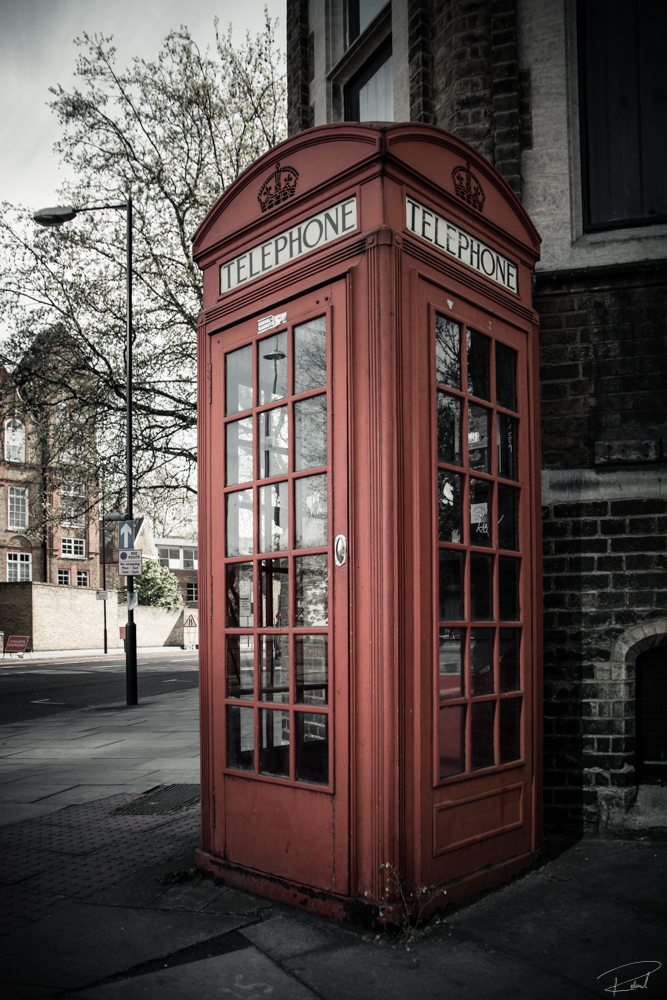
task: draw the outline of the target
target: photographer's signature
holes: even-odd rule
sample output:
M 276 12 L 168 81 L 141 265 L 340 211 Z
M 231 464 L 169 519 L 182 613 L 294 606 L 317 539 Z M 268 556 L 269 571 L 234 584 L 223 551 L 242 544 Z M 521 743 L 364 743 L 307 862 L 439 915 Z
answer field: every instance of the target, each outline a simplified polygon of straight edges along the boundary
M 613 983 L 605 988 L 605 992 L 610 992 L 615 996 L 617 992 L 622 992 L 639 989 L 647 989 L 649 976 L 661 968 L 663 963 L 656 961 L 640 961 L 622 965 L 611 969 L 601 975 L 598 979 L 608 976 L 613 976 Z

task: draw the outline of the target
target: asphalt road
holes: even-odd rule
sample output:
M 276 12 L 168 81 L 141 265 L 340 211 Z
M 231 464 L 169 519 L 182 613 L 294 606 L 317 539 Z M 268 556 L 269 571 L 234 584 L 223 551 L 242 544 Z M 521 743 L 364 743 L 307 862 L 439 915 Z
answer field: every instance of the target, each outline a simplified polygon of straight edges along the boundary
M 77 660 L 19 664 L 15 659 L 9 667 L 3 663 L 0 669 L 0 724 L 33 720 L 78 708 L 102 706 L 125 702 L 125 659 L 116 655 L 84 661 Z M 198 654 L 180 651 L 170 654 L 138 655 L 138 694 L 139 704 L 144 698 L 198 686 Z

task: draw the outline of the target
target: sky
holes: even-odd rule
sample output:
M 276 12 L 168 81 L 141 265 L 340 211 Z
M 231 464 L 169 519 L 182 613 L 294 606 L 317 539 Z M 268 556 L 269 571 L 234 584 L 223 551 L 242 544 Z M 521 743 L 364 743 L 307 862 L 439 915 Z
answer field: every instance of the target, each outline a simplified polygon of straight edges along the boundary
M 247 29 L 254 35 L 261 30 L 264 22 L 263 11 L 266 5 L 272 18 L 279 18 L 277 37 L 279 48 L 285 52 L 285 0 L 151 0 L 0 0 L 0 200 L 23 205 L 34 210 L 57 203 L 56 192 L 66 176 L 52 147 L 60 137 L 60 129 L 56 116 L 47 105 L 50 100 L 49 87 L 59 84 L 67 91 L 73 87 L 77 49 L 72 40 L 84 32 L 113 35 L 118 66 L 124 69 L 135 55 L 150 61 L 157 56 L 162 40 L 170 30 L 186 25 L 200 48 L 215 50 L 214 16 L 218 15 L 221 31 L 232 23 L 234 39 L 240 44 Z

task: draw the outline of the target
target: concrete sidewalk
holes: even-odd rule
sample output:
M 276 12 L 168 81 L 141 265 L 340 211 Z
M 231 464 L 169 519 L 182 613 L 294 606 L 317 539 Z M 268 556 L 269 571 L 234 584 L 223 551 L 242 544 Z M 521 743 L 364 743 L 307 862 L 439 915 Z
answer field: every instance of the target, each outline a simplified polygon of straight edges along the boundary
M 157 696 L 134 709 L 72 712 L 37 723 L 1 727 L 0 789 L 3 824 L 0 828 L 0 982 L 5 1000 L 76 997 L 86 1000 L 199 1000 L 210 997 L 283 1000 L 350 1000 L 405 1000 L 460 995 L 473 1000 L 536 997 L 540 1000 L 603 997 L 614 981 L 608 970 L 627 963 L 653 962 L 626 970 L 631 978 L 667 961 L 667 841 L 586 839 L 575 844 L 552 841 L 540 867 L 462 909 L 432 919 L 409 951 L 388 934 L 326 921 L 228 887 L 194 870 L 193 857 L 199 842 L 199 811 L 194 801 L 198 779 L 196 691 Z M 645 981 L 649 1000 L 667 996 L 667 969 L 658 969 Z

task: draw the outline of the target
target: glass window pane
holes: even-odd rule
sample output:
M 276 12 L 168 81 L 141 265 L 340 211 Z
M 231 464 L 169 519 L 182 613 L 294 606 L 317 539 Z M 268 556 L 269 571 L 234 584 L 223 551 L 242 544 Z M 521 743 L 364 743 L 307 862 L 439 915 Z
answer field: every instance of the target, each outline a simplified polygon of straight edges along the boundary
M 309 321 L 294 328 L 294 393 L 297 394 L 314 389 L 325 386 L 327 377 L 326 338 L 326 317 L 322 316 Z
M 470 552 L 470 581 L 471 621 L 484 621 L 493 619 L 492 589 L 493 556 Z
M 358 93 L 358 101 L 359 107 L 358 120 L 362 122 L 367 121 L 394 121 L 393 86 L 393 59 L 390 51 L 387 58 L 381 62 L 376 71 L 359 86 Z
M 227 587 L 227 603 L 226 628 L 250 628 L 254 626 L 253 589 L 253 563 L 242 563 L 228 564 L 226 569 Z
M 436 411 L 438 461 L 461 466 L 461 400 L 442 392 L 437 392 L 437 413 Z
M 253 438 L 252 417 L 248 417 L 226 424 L 226 485 L 232 485 L 253 481 Z
M 439 613 L 441 621 L 459 621 L 463 619 L 462 586 L 465 554 L 447 549 L 440 549 L 439 556 Z
M 466 705 L 441 707 L 439 714 L 439 775 L 440 779 L 463 772 L 465 768 L 465 723 Z
M 261 740 L 259 767 L 260 773 L 289 778 L 290 765 L 289 756 L 290 737 L 289 722 L 289 711 L 261 709 L 260 714 Z
M 254 771 L 254 709 L 247 707 L 227 706 L 227 767 L 248 771 Z
M 289 585 L 288 558 L 279 559 L 264 560 L 260 561 L 260 627 L 288 628 L 289 623 Z
M 520 689 L 520 652 L 521 630 L 515 629 L 501 628 L 499 632 L 499 684 L 501 693 L 518 690 Z
M 489 531 L 493 484 L 487 481 L 470 479 L 469 488 L 470 520 L 470 545 L 490 547 L 493 542 Z
M 494 693 L 495 688 L 494 679 L 494 651 L 493 647 L 494 629 L 471 629 L 471 650 L 470 654 L 471 676 L 471 696 L 478 696 Z
M 289 637 L 285 633 L 273 635 L 259 635 L 260 651 L 260 700 L 278 703 L 289 703 Z
M 509 621 L 519 620 L 519 560 L 500 556 L 499 561 L 499 595 L 500 599 L 499 614 L 500 620 Z
M 295 472 L 327 465 L 327 426 L 326 393 L 294 403 L 295 436 Z
M 516 389 L 516 366 L 517 352 L 513 349 L 496 341 L 495 353 L 496 357 L 496 399 L 499 406 L 515 411 L 517 410 Z
M 469 465 L 470 469 L 479 471 L 490 472 L 489 433 L 490 410 L 469 403 L 469 420 L 468 435 Z
M 494 730 L 495 700 L 485 702 L 471 704 L 471 766 L 472 770 L 495 765 L 494 742 Z
M 503 478 L 514 480 L 518 480 L 517 467 L 517 439 L 518 421 L 514 418 L 498 413 L 498 475 Z
M 328 705 L 328 635 L 295 635 L 296 698 L 296 703 L 323 706 Z
M 259 488 L 260 521 L 259 528 L 259 552 L 283 551 L 289 549 L 289 539 L 288 482 L 281 482 Z
M 283 331 L 259 342 L 258 346 L 259 386 L 259 406 L 287 396 L 287 332 Z
M 325 474 L 316 476 L 295 480 L 295 548 L 310 548 L 327 545 L 328 537 L 328 524 L 327 511 L 328 507 L 327 488 L 327 476 Z
M 463 669 L 465 649 L 465 630 L 458 629 L 440 628 L 439 633 L 439 699 L 444 700 L 464 696 L 464 673 Z
M 468 393 L 479 398 L 490 400 L 490 338 L 474 331 L 468 329 L 467 337 L 468 383 Z
M 226 675 L 227 683 L 227 697 L 254 700 L 254 637 L 250 635 L 227 635 Z
M 517 525 L 518 518 L 519 490 L 512 487 L 498 484 L 498 545 L 499 549 L 518 550 Z
M 298 557 L 295 561 L 295 626 L 310 627 L 328 626 L 328 558 L 325 554 Z
M 439 469 L 438 474 L 438 517 L 439 539 L 446 542 L 459 543 L 463 541 L 461 518 L 461 484 L 462 476 Z
M 250 409 L 253 404 L 252 377 L 252 347 L 249 345 L 226 355 L 226 412 L 227 416 Z
M 234 556 L 252 554 L 253 550 L 253 497 L 252 490 L 245 490 L 227 494 L 226 502 L 227 556 Z M 192 561 L 191 551 L 184 550 L 184 559 Z
M 260 469 L 259 478 L 263 479 L 286 473 L 288 469 L 288 413 L 287 406 L 282 406 L 264 412 L 258 415 L 259 427 L 259 449 Z
M 320 784 L 328 784 L 329 776 L 328 722 L 327 715 L 303 712 L 295 712 L 296 740 L 296 780 Z
M 444 385 L 457 389 L 461 389 L 460 358 L 461 329 L 459 324 L 440 315 L 436 315 L 436 381 Z
M 521 716 L 522 698 L 503 699 L 499 705 L 500 764 L 521 758 Z

